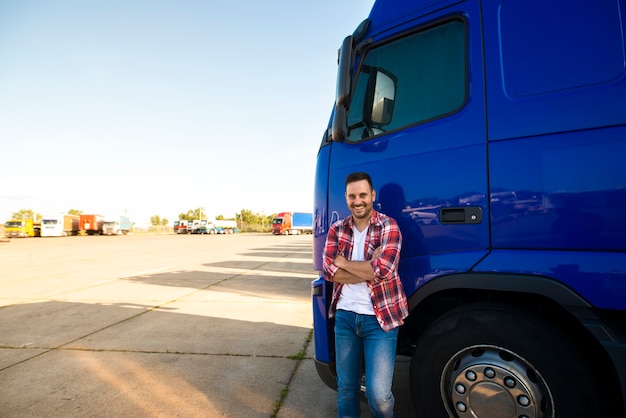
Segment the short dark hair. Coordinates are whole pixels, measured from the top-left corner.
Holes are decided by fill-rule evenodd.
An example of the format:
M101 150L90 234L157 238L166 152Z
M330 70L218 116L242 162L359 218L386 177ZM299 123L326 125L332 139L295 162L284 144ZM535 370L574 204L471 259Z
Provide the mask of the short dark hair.
M355 172L350 174L346 177L345 184L347 189L347 187L348 183L352 183L358 181L365 180L367 181L369 185L371 190L373 190L373 184L371 178L368 173L362 172Z

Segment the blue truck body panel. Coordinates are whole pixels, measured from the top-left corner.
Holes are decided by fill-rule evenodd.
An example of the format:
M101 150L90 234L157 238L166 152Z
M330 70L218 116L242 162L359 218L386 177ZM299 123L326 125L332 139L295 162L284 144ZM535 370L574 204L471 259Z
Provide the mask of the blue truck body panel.
M441 0L421 1L377 0L373 7L364 34L355 34L349 106L339 96L317 157L313 216L314 268L321 271L324 242L331 223L350 214L344 200L344 178L354 170L371 174L377 193L375 208L397 219L404 237L400 273L412 310L411 317L420 315L424 301L454 294L455 307L466 302L462 293L472 289L472 299L513 300L522 307L527 294L574 317L573 322L588 330L614 373L621 416L626 396L626 151L626 0L584 2L471 0L462 2ZM328 319L331 285L320 278L312 283L316 357L319 367L331 367L334 360L332 320ZM388 120L376 125L365 113L372 69L377 65L394 89ZM412 41L416 60L404 54L402 60L393 60L391 45L399 49ZM344 109L347 115L343 139L337 136L334 123ZM406 79L419 77L435 81L409 89ZM412 340L418 340L429 322L412 327ZM440 81L449 74L439 74L450 66L448 85ZM424 114L422 120L410 121L415 114Z
M297 212L293 212L291 221L293 229L297 229L301 228L302 230L306 230L310 231L312 229L313 221L312 213Z

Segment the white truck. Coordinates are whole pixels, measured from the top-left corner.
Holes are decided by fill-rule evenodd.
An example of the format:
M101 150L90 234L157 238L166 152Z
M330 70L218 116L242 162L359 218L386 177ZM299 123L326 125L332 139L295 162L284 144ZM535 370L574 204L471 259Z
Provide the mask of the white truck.
M79 225L80 217L79 215L65 214L51 214L43 217L41 221L41 237L55 237L77 235L80 228Z
M202 220L184 221L180 220L177 226L178 226L177 233L201 234L230 234L238 232L236 220L208 220L204 219Z
M211 224L209 221L205 220L192 220L194 221L189 221L188 228L188 232L192 234L205 234L209 233L208 229L210 224Z
M103 225L103 235L127 235L130 229L130 219L126 216L120 216L118 217L105 217Z

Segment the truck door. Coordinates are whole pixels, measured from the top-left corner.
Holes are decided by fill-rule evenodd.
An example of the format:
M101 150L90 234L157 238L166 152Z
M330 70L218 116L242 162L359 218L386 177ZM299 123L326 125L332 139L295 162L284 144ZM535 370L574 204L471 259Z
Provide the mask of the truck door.
M407 21L393 25L378 23L374 9L364 47L356 46L356 62L349 102L345 116L345 138L335 139L321 155L328 155L328 224L349 214L344 197L346 175L357 170L370 173L377 193L376 209L394 217L400 225L404 237L401 268L401 275L408 295L426 281L440 274L468 271L489 249L487 164L484 89L479 9L476 2L466 2L426 14L424 10L407 10L421 7L412 2L405 2Z

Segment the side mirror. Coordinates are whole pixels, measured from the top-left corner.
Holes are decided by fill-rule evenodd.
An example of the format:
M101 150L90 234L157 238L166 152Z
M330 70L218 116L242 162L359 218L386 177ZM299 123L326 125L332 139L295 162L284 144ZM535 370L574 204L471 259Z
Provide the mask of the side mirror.
M381 126L388 125L392 119L395 101L396 85L394 78L390 75L379 69L376 72L376 76L370 79L374 81L374 85L371 91L373 92L369 118L372 123Z

